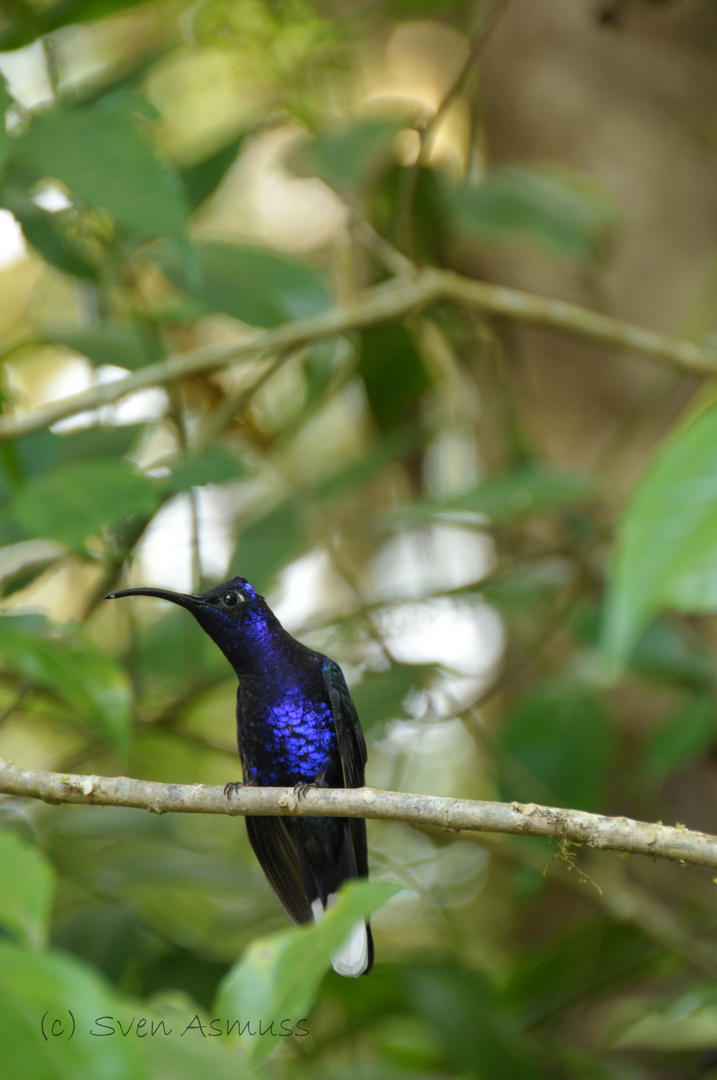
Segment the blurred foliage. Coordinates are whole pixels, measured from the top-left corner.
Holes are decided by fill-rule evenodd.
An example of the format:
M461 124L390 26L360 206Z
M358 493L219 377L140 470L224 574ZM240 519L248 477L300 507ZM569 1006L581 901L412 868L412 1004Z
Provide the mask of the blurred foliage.
M507 345L479 315L443 303L404 320L313 342L291 354L256 356L0 444L0 590L7 604L0 625L0 754L29 767L221 785L239 774L234 741L234 678L218 651L184 613L149 601L103 607L103 594L128 582L194 589L239 572L265 593L292 630L344 664L369 740L368 783L460 797L518 799L670 821L674 786L700 782L714 754L716 670L707 615L715 608L717 413L711 404L675 424L619 516L600 477L540 460L504 376ZM42 805L6 798L0 805L0 1073L15 1078L145 1080L196 1078L431 1077L617 1080L714 1075L717 1019L714 887L709 874L508 837L451 837L378 822L369 824L372 882L354 887L317 928L288 930L236 819L160 818L137 811ZM486 162L478 107L466 145L416 158L427 104L380 83L377 41L414 18L427 36L448 22L466 49L488 7L457 0L391 0L367 6L262 0L11 0L0 10L0 50L26 65L33 95L0 78L0 204L21 226L28 256L0 272L4 417L200 347L243 342L250 330L316 314L387 278L417 254L446 264L504 246L590 274L623 217L613 198L592 180L560 165ZM328 970L328 955L358 915L373 912L378 963L368 979L343 980Z

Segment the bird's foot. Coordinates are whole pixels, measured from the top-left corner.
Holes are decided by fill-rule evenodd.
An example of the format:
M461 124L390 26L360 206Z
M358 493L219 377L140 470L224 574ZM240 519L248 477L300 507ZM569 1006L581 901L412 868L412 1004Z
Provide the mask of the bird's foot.
M307 791L313 787L318 786L314 783L310 783L305 781L300 781L295 784L293 789L295 797L299 800L306 797Z
M227 783L224 788L224 794L227 799L231 798L233 794L243 787L248 786L257 786L256 781L250 780L246 781L232 781Z

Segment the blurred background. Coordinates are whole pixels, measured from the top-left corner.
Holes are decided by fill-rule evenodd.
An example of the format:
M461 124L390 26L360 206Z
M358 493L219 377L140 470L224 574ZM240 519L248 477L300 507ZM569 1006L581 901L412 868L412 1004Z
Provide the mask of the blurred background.
M239 573L262 591L289 631L342 664L369 742L368 785L443 796L533 801L717 831L714 635L716 521L674 541L691 563L659 562L686 504L717 505L713 392L696 378L579 336L491 319L465 305L438 303L400 320L310 341L298 350L244 356L214 372L159 385L19 435L11 427L37 408L192 350L243 344L252 332L353 302L363 291L428 264L579 305L698 343L712 343L717 297L717 7L709 0L325 0L5 0L0 10L0 394L7 423L0 446L0 756L28 768L216 785L237 778L233 671L187 613L150 599L103 606L109 589L144 584L195 592ZM377 967L357 983L329 973L297 1017L290 973L250 949L287 927L237 820L6 799L0 803L0 1048L12 1077L197 1077L431 1077L667 1080L717 1076L717 958L714 872L510 836L461 835L369 822L370 876L404 887L374 918ZM238 979L256 1019L304 1018L308 1032L257 1047L239 1038L91 1038L92 1017L175 1017L175 1034L194 1018L224 1017ZM608 678L601 632L606 593L614 623L632 618L618 678ZM39 1021L72 1010L81 1020L75 1040L45 1040ZM707 435L688 446L680 433L695 414Z

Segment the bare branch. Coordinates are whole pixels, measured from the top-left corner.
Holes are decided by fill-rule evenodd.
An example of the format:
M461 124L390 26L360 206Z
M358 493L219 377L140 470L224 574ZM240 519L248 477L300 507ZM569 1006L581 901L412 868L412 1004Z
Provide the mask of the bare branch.
M132 372L128 376L38 408L22 416L0 418L0 441L35 432L71 415L114 403L130 394L150 386L167 385L182 379L216 370L248 355L284 353L287 359L292 350L316 340L400 318L437 301L453 301L496 316L571 333L603 345L638 353L686 372L713 377L717 372L717 351L681 339L669 337L586 309L577 305L467 278L452 272L429 268L408 279L395 280L364 291L353 305L336 306L315 315L292 321L271 329L251 332L241 341L180 354Z
M547 807L531 804L488 802L446 798L373 789L311 789L299 799L291 788L242 787L228 800L220 786L166 784L120 777L104 777L27 770L0 759L0 793L37 798L45 802L134 807L156 813L170 812L265 816L278 815L360 817L439 827L451 832L466 830L536 836L622 852L717 868L717 837L681 828L640 822L622 817L614 818L582 811Z

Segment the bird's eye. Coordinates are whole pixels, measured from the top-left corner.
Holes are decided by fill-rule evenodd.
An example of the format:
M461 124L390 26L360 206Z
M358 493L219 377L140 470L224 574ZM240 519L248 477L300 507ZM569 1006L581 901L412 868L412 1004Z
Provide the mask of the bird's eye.
M240 597L238 593L234 591L230 591L225 593L222 597L222 601L225 606L232 607L239 603Z

